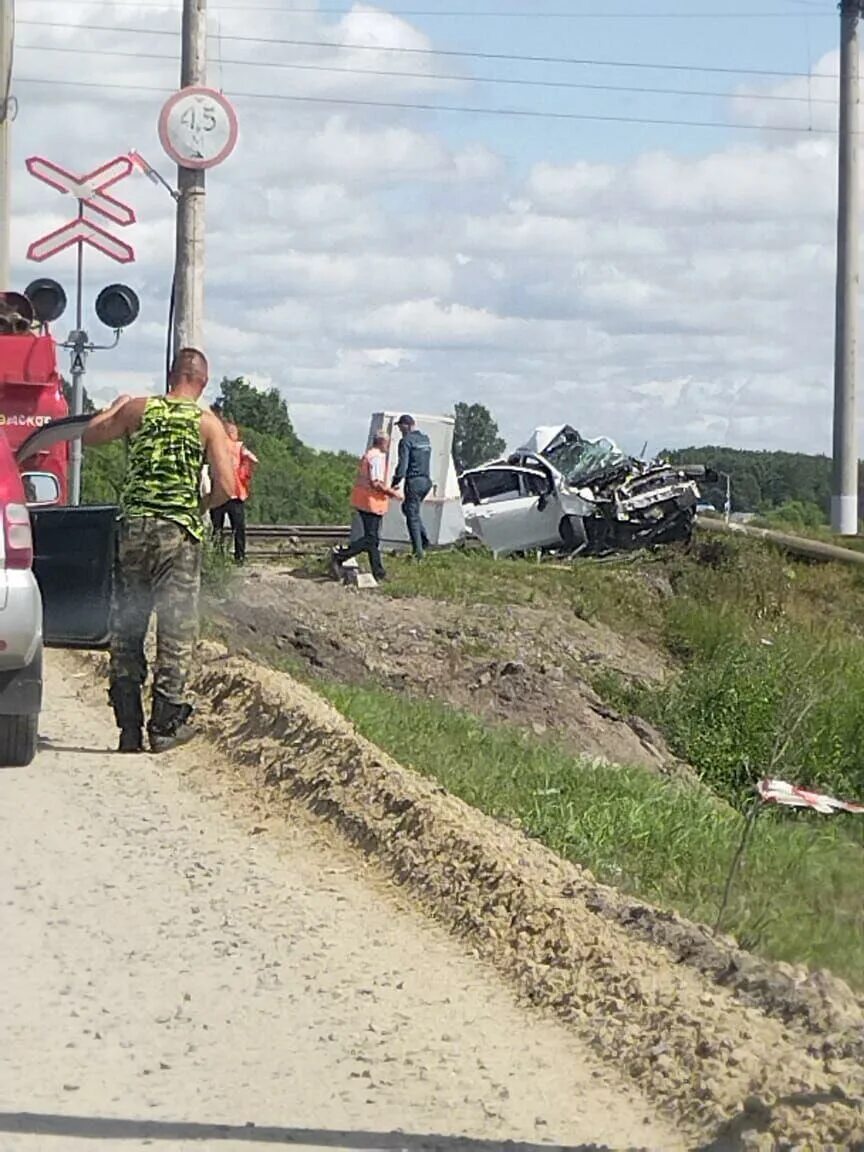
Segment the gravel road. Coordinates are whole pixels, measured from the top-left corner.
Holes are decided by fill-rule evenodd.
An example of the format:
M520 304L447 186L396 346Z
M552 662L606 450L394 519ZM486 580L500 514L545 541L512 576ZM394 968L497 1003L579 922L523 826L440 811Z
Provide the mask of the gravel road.
M620 1081L550 1017L519 1007L500 979L392 890L358 858L307 823L256 825L251 807L225 773L209 773L215 755L203 742L160 759L116 757L107 708L97 707L72 656L50 655L41 751L30 769L0 771L0 925L4 978L0 1096L0 1152L203 1147L237 1152L253 1144L316 1149L489 1152L509 1146L527 1152L545 1148L677 1151L687 1146L630 1085Z

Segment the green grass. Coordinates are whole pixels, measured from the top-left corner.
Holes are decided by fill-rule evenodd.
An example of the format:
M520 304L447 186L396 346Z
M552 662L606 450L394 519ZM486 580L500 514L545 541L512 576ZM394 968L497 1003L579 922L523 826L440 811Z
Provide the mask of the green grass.
M464 604L512 604L545 609L566 624L568 616L601 623L656 646L680 671L663 685L628 684L600 670L592 678L593 687L614 706L647 718L663 731L674 752L693 766L720 797L746 808L756 779L769 772L853 798L864 797L864 576L841 565L798 563L762 543L708 537L688 553L672 550L613 564L579 561L570 564L501 559L471 552L432 555L420 566L395 558L391 564L393 595L425 597Z
M217 548L208 534L205 540L202 561L202 589L205 593L218 597L224 596L228 591L236 573L236 569L228 550Z
M526 832L562 856L591 869L597 877L632 894L704 922L715 923L729 865L743 829L743 816L695 786L665 781L638 770L581 761L554 744L536 740L515 729L493 727L437 703L414 701L382 690L319 683L319 690L369 738L404 764L436 780L465 801L492 816L518 821ZM760 816L722 927L768 958L829 968L861 988L864 984L864 852L837 824L818 817L788 818L768 811Z
M675 752L694 766L710 790L672 783L638 770L588 764L522 730L492 727L452 709L371 688L314 684L373 741L486 813L520 821L529 834L618 887L699 920L713 923L756 780L767 773L857 799L864 797L864 574L841 565L800 562L759 542L708 536L689 553L672 550L613 564L580 561L570 564L501 559L470 551L430 555L421 566L399 557L389 559L388 596L428 598L465 605L517 605L549 613L537 628L573 617L595 621L654 645L678 671L662 685L639 685L599 670L592 681L602 696L625 712L637 712L660 727ZM864 988L864 818L763 812L723 926L766 957L827 967Z
M585 560L575 564L512 558L495 559L480 550L456 551L429 554L420 565L402 556L389 557L387 594L396 598L424 597L435 600L461 604L509 605L559 611L585 620L612 623L620 627L650 630L656 620L655 598L643 574L658 565L645 557L638 566L630 560L603 562Z

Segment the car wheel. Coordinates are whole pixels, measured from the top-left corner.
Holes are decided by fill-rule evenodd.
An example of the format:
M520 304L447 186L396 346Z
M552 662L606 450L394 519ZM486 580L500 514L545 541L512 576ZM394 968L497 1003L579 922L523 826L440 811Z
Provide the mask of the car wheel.
M39 714L28 714L26 715L0 715L0 767L27 767L36 756Z

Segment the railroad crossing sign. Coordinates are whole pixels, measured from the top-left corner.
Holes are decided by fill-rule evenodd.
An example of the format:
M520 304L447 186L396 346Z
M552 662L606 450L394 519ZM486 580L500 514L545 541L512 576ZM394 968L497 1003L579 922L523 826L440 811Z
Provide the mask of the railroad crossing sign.
M134 262L135 257L134 250L131 246L92 222L82 218L77 218L30 244L27 253L27 259L37 262L41 262L76 244L87 244L119 263L124 264Z
M95 211L115 224L125 227L136 222L136 215L131 207L105 191L132 173L134 165L129 156L119 156L94 170L82 175L76 175L41 157L31 157L26 160L26 166L31 175L64 194L69 194L79 201L79 210L77 218L31 244L26 258L40 262L75 244L88 244L119 263L131 263L135 257L132 247L84 217L85 209Z
M172 95L164 105L159 120L160 141L168 156L180 167L196 170L208 169L222 163L235 150L238 134L238 121L233 106L223 94L213 89L197 86L189 86Z

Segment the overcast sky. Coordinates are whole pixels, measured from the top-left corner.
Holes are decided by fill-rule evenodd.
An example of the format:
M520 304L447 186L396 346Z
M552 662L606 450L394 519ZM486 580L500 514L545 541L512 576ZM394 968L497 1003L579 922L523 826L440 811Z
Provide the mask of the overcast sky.
M400 0L399 8L307 0L211 0L210 82L235 100L241 136L233 157L208 175L206 346L214 377L241 375L283 391L300 435L316 447L362 448L371 411L447 412L459 400L487 403L511 444L521 442L536 424L568 421L590 435L611 434L633 451L702 442L830 452L836 176L837 13L831 0L433 0ZM161 104L179 81L179 1L18 0L15 81L13 247L15 288L37 275L54 275L74 295L73 257L35 265L24 259L28 243L74 216L75 205L27 175L23 160L34 153L83 172L135 147L173 183L176 176L155 131ZM92 356L88 388L103 400L118 390L148 391L161 381L174 240L172 200L138 175L113 190L134 205L139 222L125 231L138 259L126 269L88 250L85 299L91 336L102 337L91 308L99 286L124 279L142 296L141 318L115 351ZM340 100L570 113L571 119L380 107ZM498 54L577 58L603 64L544 63L493 58ZM583 88L486 83L480 77L577 85ZM543 11L584 14L606 9L606 17L550 18ZM426 48L493 56L423 54Z

